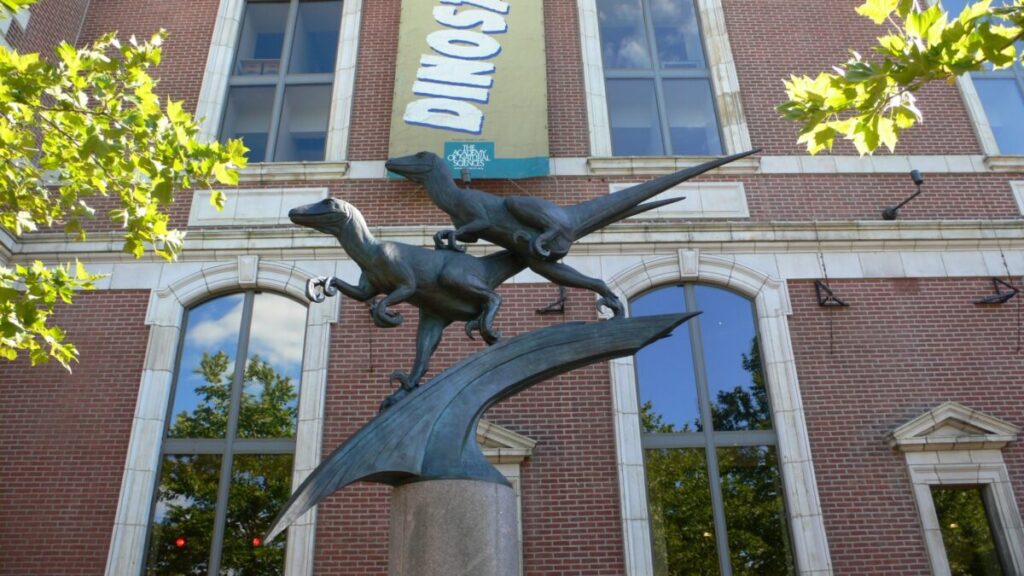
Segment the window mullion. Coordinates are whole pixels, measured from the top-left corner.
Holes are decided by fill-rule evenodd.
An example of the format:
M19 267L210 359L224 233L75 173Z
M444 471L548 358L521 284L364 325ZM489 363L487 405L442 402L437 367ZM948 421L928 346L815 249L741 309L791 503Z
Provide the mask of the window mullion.
M281 64L279 68L277 84L276 86L267 146L266 161L273 162L276 150L277 135L279 131L279 123L282 111L287 72L289 66L298 11L298 0L291 0L284 34L281 58Z
M218 488L213 537L211 543L211 556L209 566L209 575L214 576L219 575L225 529L227 509L233 460L233 443L237 433L243 384L251 326L254 298L254 292L248 291L245 295L230 398L225 443L225 449L221 464L221 472Z
M707 374L705 365L700 323L700 315L687 321L689 331L697 391L705 441L706 458L708 467L715 533L721 576L732 576L724 505L715 443ZM687 311L698 311L695 287L687 284L684 288Z
M654 81L655 98L662 140L663 154L668 155L673 155L668 128L667 108L662 88L660 59L656 42L656 36L653 21L653 15L650 8L650 0L641 0L644 22Z

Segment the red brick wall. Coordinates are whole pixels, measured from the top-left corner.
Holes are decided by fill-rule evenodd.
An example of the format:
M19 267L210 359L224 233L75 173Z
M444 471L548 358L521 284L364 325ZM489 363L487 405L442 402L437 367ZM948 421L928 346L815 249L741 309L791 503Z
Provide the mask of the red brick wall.
M854 10L862 0L801 0L781 2L777 0L723 0L726 23L740 83L742 101L753 144L763 148L765 154L805 154L807 149L797 144L798 125L781 121L774 107L786 100L782 79L794 74L816 75L848 60L850 48L868 57L877 37L885 34L885 29L856 14ZM978 154L980 150L973 128L956 87L938 83L921 90L918 103L926 120L916 129L907 132L896 149L897 154ZM856 154L853 145L837 142L835 153Z
M529 575L554 574L622 574L624 569L613 434L610 384L606 365L589 367L541 384L493 408L484 417L538 441L533 456L522 468L525 573ZM327 453L372 417L381 398L390 391L386 376L394 369L409 370L415 331L415 311L402 305L407 324L389 331L374 329L364 305L345 300L341 321L333 327L323 449ZM321 505L318 512L316 573L327 575L378 575L387 571L387 547L388 489L373 485L359 485L343 491ZM540 316L532 312L556 299L557 292L552 286L520 285L503 287L504 304L497 323L505 338L557 322L596 319L593 295L571 290L566 315ZM459 325L451 326L433 362L432 375L483 345L466 340Z
M54 319L68 331L68 339L76 344L82 357L71 375L55 364L30 368L27 362L0 362L0 573L14 575L59 574L71 576L104 573L148 336L148 327L143 324L148 300L147 291L109 291L77 295L74 306L62 308Z
M12 24L7 37L10 44L21 52L42 52L50 55L54 47L64 40L74 45L78 36L90 0L42 0L31 7L30 17L27 30L23 30L16 24Z
M217 11L219 0L189 0L185 3L169 1L130 0L104 0L91 2L79 40L80 45L94 40L104 33L116 31L123 40L134 34L140 39L147 40L160 29L164 29L170 34L163 48L162 64L150 73L160 80L157 92L172 99L185 101L186 109L195 110L198 100Z
M992 291L988 278L948 280L944 279L831 281L834 292L852 306L844 309L821 309L816 303L813 282L789 282L793 313L789 321L820 496L835 572L843 575L930 574L930 570L903 455L887 447L886 436L895 428L946 401L955 401L1019 425L1024 425L1024 397L1020 394L1024 375L1024 353L1018 347L1019 301L996 307L976 307L970 301ZM1024 447L1017 443L1003 450L1019 504L1024 504Z

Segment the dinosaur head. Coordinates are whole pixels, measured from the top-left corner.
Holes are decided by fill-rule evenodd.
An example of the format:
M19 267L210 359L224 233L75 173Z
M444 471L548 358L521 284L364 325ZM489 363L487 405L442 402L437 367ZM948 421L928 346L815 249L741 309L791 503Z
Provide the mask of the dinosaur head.
M342 200L331 198L327 198L321 201L291 209L288 215L290 220L298 225L315 229L326 234L335 234L338 230L352 220L355 209L352 205Z
M387 170L418 183L423 183L433 173L447 174L450 180L450 174L444 161L434 153L424 151L416 154L389 159L385 165Z

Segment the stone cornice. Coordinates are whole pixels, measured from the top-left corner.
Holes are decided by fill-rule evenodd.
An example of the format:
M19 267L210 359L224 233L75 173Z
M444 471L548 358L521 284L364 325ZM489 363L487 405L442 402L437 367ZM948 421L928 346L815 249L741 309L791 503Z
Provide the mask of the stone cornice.
M626 222L613 225L580 241L573 249L572 255L640 254L669 249L694 248L724 253L774 253L797 252L1011 250L1024 250L1024 220L962 220L958 221L748 222ZM219 259L245 254L258 254L271 258L294 259L342 259L343 252L334 239L312 231L296 228L268 228L262 229L226 228L190 230L187 237L183 261ZM63 261L73 257L96 262L134 261L121 251L122 239L118 233L92 233L87 242L73 242L59 234L41 233L21 238L13 259L26 260ZM432 236L442 226L373 227L373 234L383 240L397 241L429 247L433 245ZM471 252L479 254L495 251L493 245L474 246Z

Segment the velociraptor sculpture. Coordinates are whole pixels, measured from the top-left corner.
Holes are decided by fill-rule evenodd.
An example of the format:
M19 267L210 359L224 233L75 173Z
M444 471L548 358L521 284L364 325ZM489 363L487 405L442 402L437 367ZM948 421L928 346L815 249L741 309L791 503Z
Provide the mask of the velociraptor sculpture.
M414 365L409 373L396 371L390 376L401 383L401 388L384 403L386 407L416 387L428 368L429 360L440 342L444 329L454 321L465 321L467 336L477 329L489 345L500 339L500 333L493 328L493 320L501 304L501 297L494 291L497 286L524 268L522 260L506 250L478 258L457 251L435 250L399 243L379 241L372 236L360 212L353 205L341 200L329 198L322 201L292 209L288 214L292 222L334 236L363 272L355 286L334 277L311 281L309 294L314 300L313 285L320 283L328 296L339 292L358 301L367 301L382 293L385 297L373 303L370 314L378 327L395 327L403 322L402 315L391 310L389 306L405 301L420 309Z
M573 242L614 222L683 199L678 198L645 202L656 195L697 175L760 151L756 149L707 162L691 168L656 178L621 191L567 207L560 206L544 199L524 196L499 197L482 191L457 187L445 162L434 153L424 152L388 160L385 166L388 170L423 185L432 201L450 216L455 229L439 231L434 237L436 247L463 250L456 242L473 242L484 239L513 252L524 260L525 265L538 274L560 285L587 289L601 295L599 303L609 307L618 318L624 316L624 309L620 301L602 280L586 276L560 261L569 251Z

